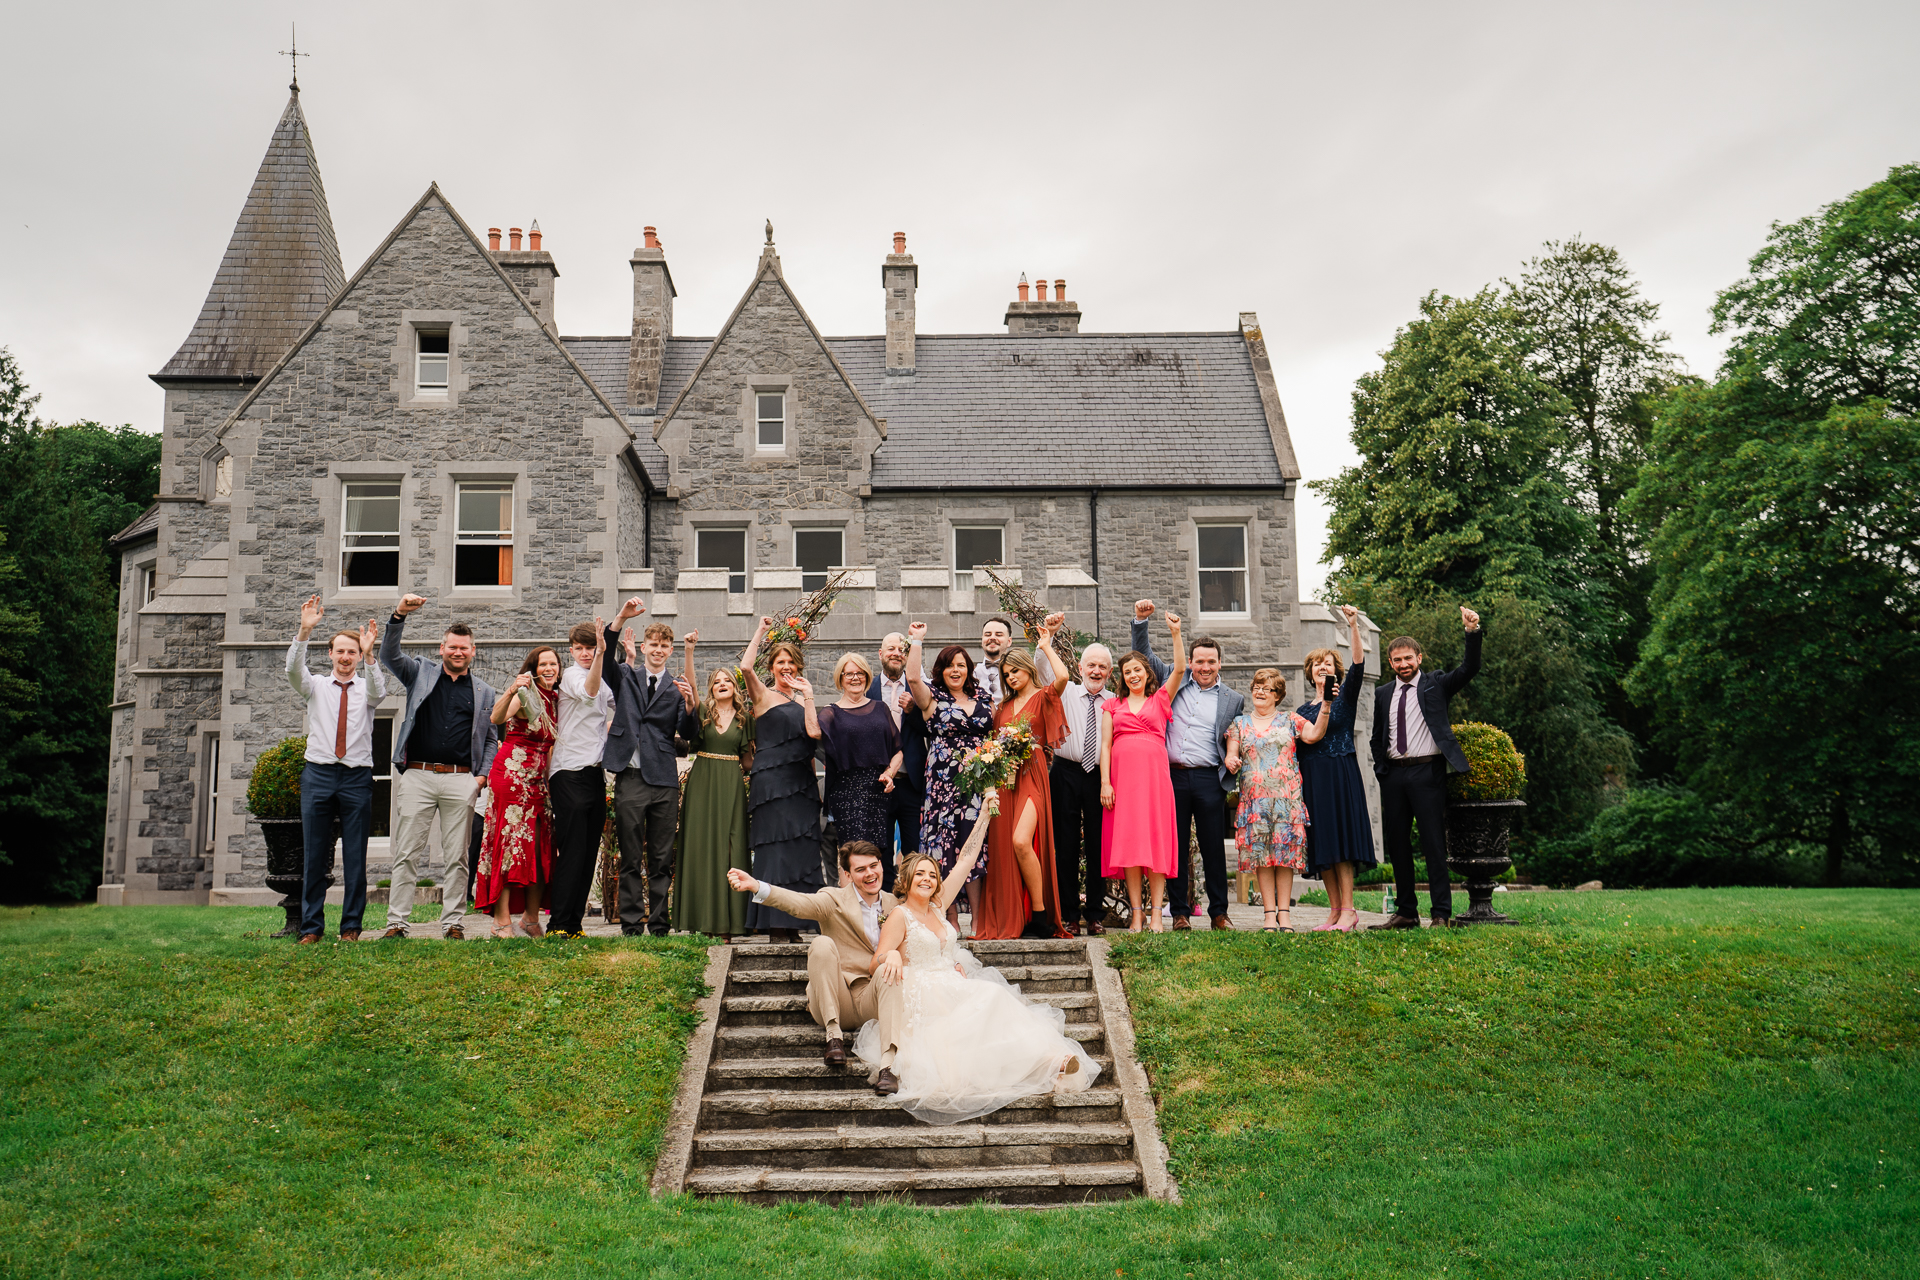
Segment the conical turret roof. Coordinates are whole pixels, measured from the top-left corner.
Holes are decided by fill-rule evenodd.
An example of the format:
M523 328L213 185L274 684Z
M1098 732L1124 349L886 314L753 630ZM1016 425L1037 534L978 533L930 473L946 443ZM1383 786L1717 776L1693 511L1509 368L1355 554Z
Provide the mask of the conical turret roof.
M265 374L344 285L344 273L320 174L296 87L276 128L192 333L155 379L255 379Z

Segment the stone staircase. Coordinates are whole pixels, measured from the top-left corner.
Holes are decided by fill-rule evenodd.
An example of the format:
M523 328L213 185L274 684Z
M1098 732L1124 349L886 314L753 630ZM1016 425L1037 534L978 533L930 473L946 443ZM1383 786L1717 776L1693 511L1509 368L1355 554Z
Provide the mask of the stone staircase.
M840 1204L892 1201L937 1205L980 1202L1037 1207L1151 1196L1176 1201L1143 1072L1133 1057L1132 1033L1118 974L1106 966L1104 941L1074 940L970 942L973 952L1031 998L1064 1009L1069 1034L1102 1069L1094 1087L1075 1094L1037 1094L970 1123L948 1126L925 1125L867 1086L867 1067L853 1059L844 1070L822 1064L826 1033L812 1022L805 1007L805 946L739 945L711 949L704 1022L692 1043L654 1182L655 1194L684 1193L756 1203L809 1200Z

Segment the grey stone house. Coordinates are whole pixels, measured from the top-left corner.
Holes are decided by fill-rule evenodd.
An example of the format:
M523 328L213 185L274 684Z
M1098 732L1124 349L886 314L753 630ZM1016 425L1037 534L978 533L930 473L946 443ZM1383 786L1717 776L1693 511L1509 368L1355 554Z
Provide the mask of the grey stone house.
M1081 628L1125 645L1134 599L1149 595L1221 641L1230 682L1262 664L1296 668L1304 649L1333 639L1324 610L1300 604L1293 499L1299 473L1257 317L1246 312L1218 333L1084 333L1063 281L1020 287L997 332L923 336L914 325L918 268L899 233L880 262L884 330L871 336L824 337L784 278L770 227L736 307L715 337L674 333L672 271L652 227L634 254L632 331L607 337L562 337L553 320L558 266L538 236L478 234L431 185L351 279L344 274L297 89L280 120L197 323L156 380L165 394L161 495L155 507L117 537L123 585L102 902L241 902L263 898L264 846L243 805L251 759L303 723L282 666L301 600L320 592L332 626L381 618L404 590L429 597L407 640L428 650L455 618L475 627L483 673L503 681L533 644L563 642L568 627L640 593L653 617L700 633L707 664L737 653L756 620L846 567L852 582L814 645L819 665L921 619L935 641L975 642L996 601L976 567L996 562ZM383 865L384 813L376 813L374 866ZM390 757L390 717L377 734L376 759Z

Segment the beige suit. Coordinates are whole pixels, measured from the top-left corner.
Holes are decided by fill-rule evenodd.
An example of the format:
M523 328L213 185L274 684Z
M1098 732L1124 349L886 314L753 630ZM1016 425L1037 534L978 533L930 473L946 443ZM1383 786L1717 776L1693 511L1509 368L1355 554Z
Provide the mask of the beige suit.
M865 931L858 891L852 887L827 888L812 894L802 894L768 884L764 903L792 916L817 921L820 931L809 948L807 997L810 1015L832 1035L849 1038L868 1020L878 1018L881 1037L889 1056L896 1046L903 1007L901 983L881 984L870 975L874 948ZM879 899L883 917L900 907L893 895L882 892Z

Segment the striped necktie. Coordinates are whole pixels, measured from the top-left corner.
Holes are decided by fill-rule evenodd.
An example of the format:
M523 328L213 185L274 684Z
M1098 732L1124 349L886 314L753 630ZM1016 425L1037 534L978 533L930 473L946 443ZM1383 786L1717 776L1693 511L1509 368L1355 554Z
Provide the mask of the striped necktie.
M1085 697L1086 710L1083 734L1081 762L1086 771L1091 772L1098 768L1099 752L1098 715L1099 700L1097 695L1088 692Z

